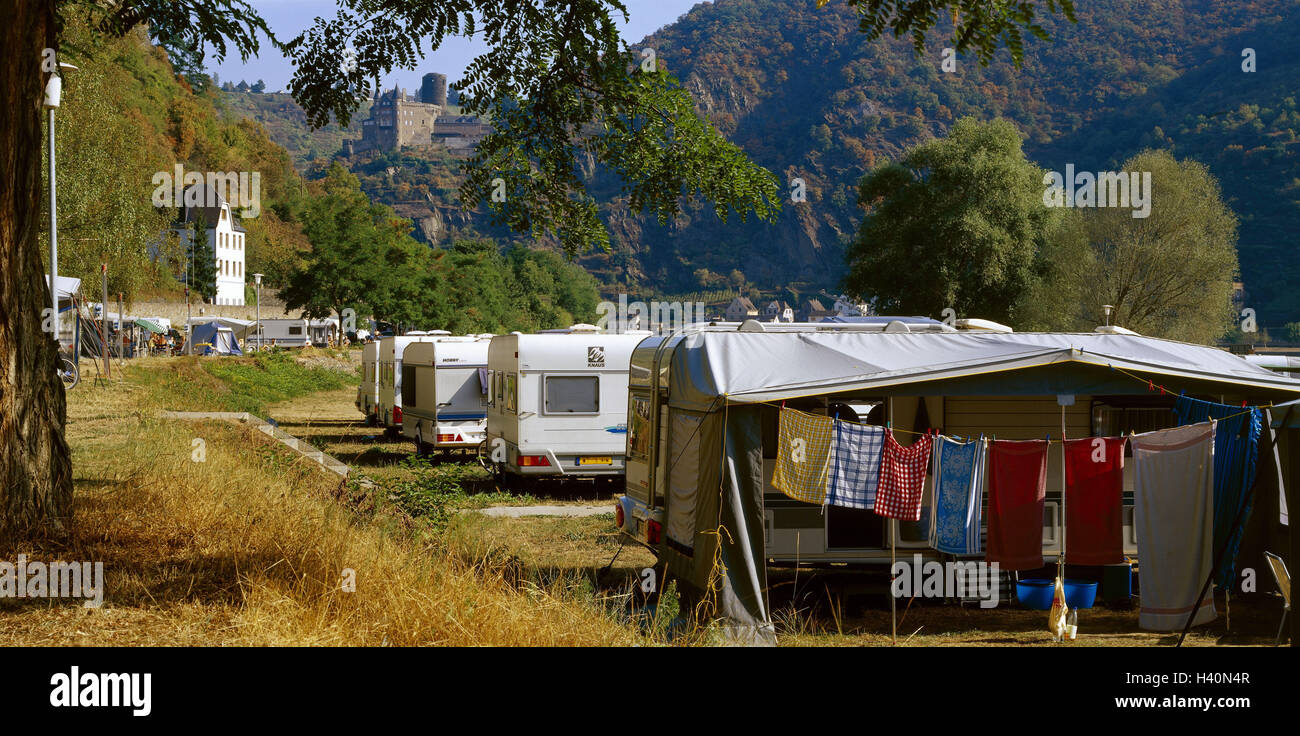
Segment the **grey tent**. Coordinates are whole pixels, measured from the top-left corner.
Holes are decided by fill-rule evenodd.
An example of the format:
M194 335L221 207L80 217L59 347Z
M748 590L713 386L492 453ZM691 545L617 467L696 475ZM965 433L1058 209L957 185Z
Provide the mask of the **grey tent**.
M934 326L918 326L926 332L887 332L862 325L792 325L788 330L738 331L734 328L704 328L665 338L647 338L637 352L655 356L656 366L633 358L632 377L660 374L659 385L667 387L667 449L670 462L662 496L666 518L664 556L668 571L700 590L712 590L719 611L736 637L749 641L773 641L766 594L762 404L835 394L882 396L1009 396L1146 394L1146 378L1176 390L1247 397L1258 404L1300 396L1300 384L1216 348L1132 335L1085 333L1020 333L960 332Z

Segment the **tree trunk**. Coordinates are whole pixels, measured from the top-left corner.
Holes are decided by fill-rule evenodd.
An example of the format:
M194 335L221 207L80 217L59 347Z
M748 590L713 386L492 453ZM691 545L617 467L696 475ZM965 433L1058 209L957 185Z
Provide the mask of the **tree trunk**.
M20 535L62 536L69 528L72 494L70 454L64 435L66 408L63 385L56 375L57 347L50 334L42 329L44 309L52 303L38 238L42 188L41 164L43 88L48 75L41 72L42 49L57 47L53 0L6 0L6 17L0 31L0 123L0 542Z

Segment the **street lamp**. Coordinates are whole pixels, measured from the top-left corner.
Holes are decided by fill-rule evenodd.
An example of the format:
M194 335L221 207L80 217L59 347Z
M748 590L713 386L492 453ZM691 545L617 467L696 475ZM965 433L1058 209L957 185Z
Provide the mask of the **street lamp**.
M45 87L43 107L48 111L49 207L50 231L49 243L50 253L50 289L53 309L52 331L57 348L59 337L59 319L57 279L58 270L57 253L57 231L55 157L55 110L59 107L61 99L62 81L61 70L77 70L74 65L59 62L58 67L50 76Z
M260 288L263 274L259 273L253 273L256 287L256 319L257 351L263 349L262 332L260 321Z

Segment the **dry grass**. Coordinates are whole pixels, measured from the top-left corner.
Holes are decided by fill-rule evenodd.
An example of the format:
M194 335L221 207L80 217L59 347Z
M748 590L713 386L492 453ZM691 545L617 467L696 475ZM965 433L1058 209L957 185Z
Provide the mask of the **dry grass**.
M95 560L104 562L106 586L104 607L86 610L78 601L7 600L0 607L0 645L616 645L639 641L634 631L616 622L596 600L572 593L572 579L557 579L546 585L530 584L504 554L477 555L422 533L419 523L380 508L364 515L340 503L337 479L249 430L220 423L187 424L153 419L156 397L126 383L107 389L84 385L71 393L69 439L73 448L76 489L75 535L63 546L0 549L0 559L13 560L21 551L33 559ZM205 461L191 461L193 438L205 440ZM342 591L343 569L355 570L356 592Z

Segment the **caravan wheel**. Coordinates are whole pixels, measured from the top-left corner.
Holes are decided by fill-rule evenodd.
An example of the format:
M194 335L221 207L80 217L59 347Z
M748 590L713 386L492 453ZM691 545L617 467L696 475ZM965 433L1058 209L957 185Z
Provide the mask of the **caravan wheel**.
M415 447L415 455L418 457L423 457L427 456L429 449L427 445L422 440L422 432L417 427L417 429L414 441Z

